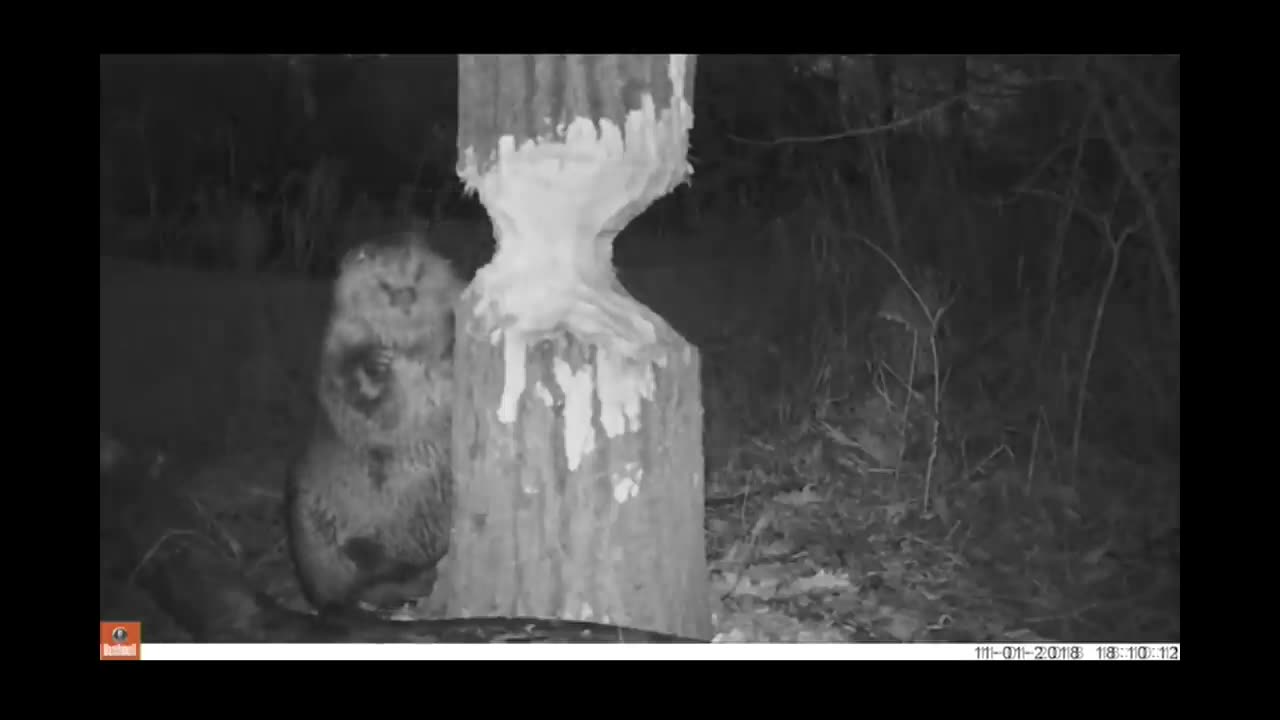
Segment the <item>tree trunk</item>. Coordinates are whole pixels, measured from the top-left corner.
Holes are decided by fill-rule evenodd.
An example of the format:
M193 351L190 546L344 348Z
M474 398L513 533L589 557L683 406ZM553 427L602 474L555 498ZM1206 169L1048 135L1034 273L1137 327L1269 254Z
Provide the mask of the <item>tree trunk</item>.
M952 154L952 164L959 182L964 183L970 182L970 170L968 119L970 104L968 96L969 88L968 55L956 55L952 60L952 90L954 99L948 110L948 130Z
M879 121L883 126L887 127L893 124L896 115L894 90L895 76L895 60L893 55L875 54L873 58L873 66L876 78L879 102Z
M446 613L453 616L514 615L590 621L704 639L711 635L703 528L702 415L698 352L655 313L629 296L614 276L612 241L627 222L688 177L687 135L692 123L693 57L664 56L461 56L458 173L489 211L498 245L493 261L479 271L458 307L457 384L453 441L457 488L451 551L441 570Z

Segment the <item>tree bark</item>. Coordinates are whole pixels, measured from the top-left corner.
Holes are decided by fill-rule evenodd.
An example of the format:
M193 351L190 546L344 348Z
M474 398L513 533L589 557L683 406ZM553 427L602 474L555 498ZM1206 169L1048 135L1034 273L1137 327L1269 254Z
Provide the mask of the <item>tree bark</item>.
M441 566L446 615L518 615L605 623L703 639L711 636L703 526L702 416L698 352L653 311L633 299L617 281L612 262L613 240L626 223L689 176L687 135L692 123L693 57L664 56L461 56L459 81L459 174L488 210L499 246L491 263L479 271L458 307L457 380L453 443L457 490L450 555Z
M895 76L895 60L892 55L876 54L873 58L873 65L877 83L879 102L879 122L886 128L893 124L896 115L894 90Z

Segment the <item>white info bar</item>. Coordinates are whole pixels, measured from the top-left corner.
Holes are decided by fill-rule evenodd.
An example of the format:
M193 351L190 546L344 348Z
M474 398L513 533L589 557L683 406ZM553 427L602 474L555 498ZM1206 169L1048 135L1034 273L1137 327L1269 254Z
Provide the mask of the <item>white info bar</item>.
M460 660L582 660L638 660L642 659L665 660L964 660L975 661L1126 661L1181 660L1180 643L1152 644L1111 643L845 644L777 644L755 643L667 644L489 644L459 645L441 644L159 644L143 642L139 650L140 660L414 660L437 659Z

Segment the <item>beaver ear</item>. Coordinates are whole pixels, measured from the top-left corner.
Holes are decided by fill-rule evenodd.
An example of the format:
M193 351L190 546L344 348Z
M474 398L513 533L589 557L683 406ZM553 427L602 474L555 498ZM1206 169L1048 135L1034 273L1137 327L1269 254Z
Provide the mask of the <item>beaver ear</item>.
M367 262L373 257L373 249L370 243L364 242L349 248L340 261L340 266L344 268L350 267Z

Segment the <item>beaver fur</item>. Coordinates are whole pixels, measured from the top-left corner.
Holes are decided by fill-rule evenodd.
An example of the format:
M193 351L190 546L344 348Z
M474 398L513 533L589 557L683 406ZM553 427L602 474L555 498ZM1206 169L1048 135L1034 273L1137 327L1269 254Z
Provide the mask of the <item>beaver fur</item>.
M454 304L463 287L447 261L432 252L418 233L406 233L357 246L343 257L335 285L334 306L322 345L317 386L319 413L305 449L291 466L285 494L289 547L304 595L320 611L349 612L364 604L383 610L429 594L435 585L435 566L447 551L453 502L450 441L453 381Z

